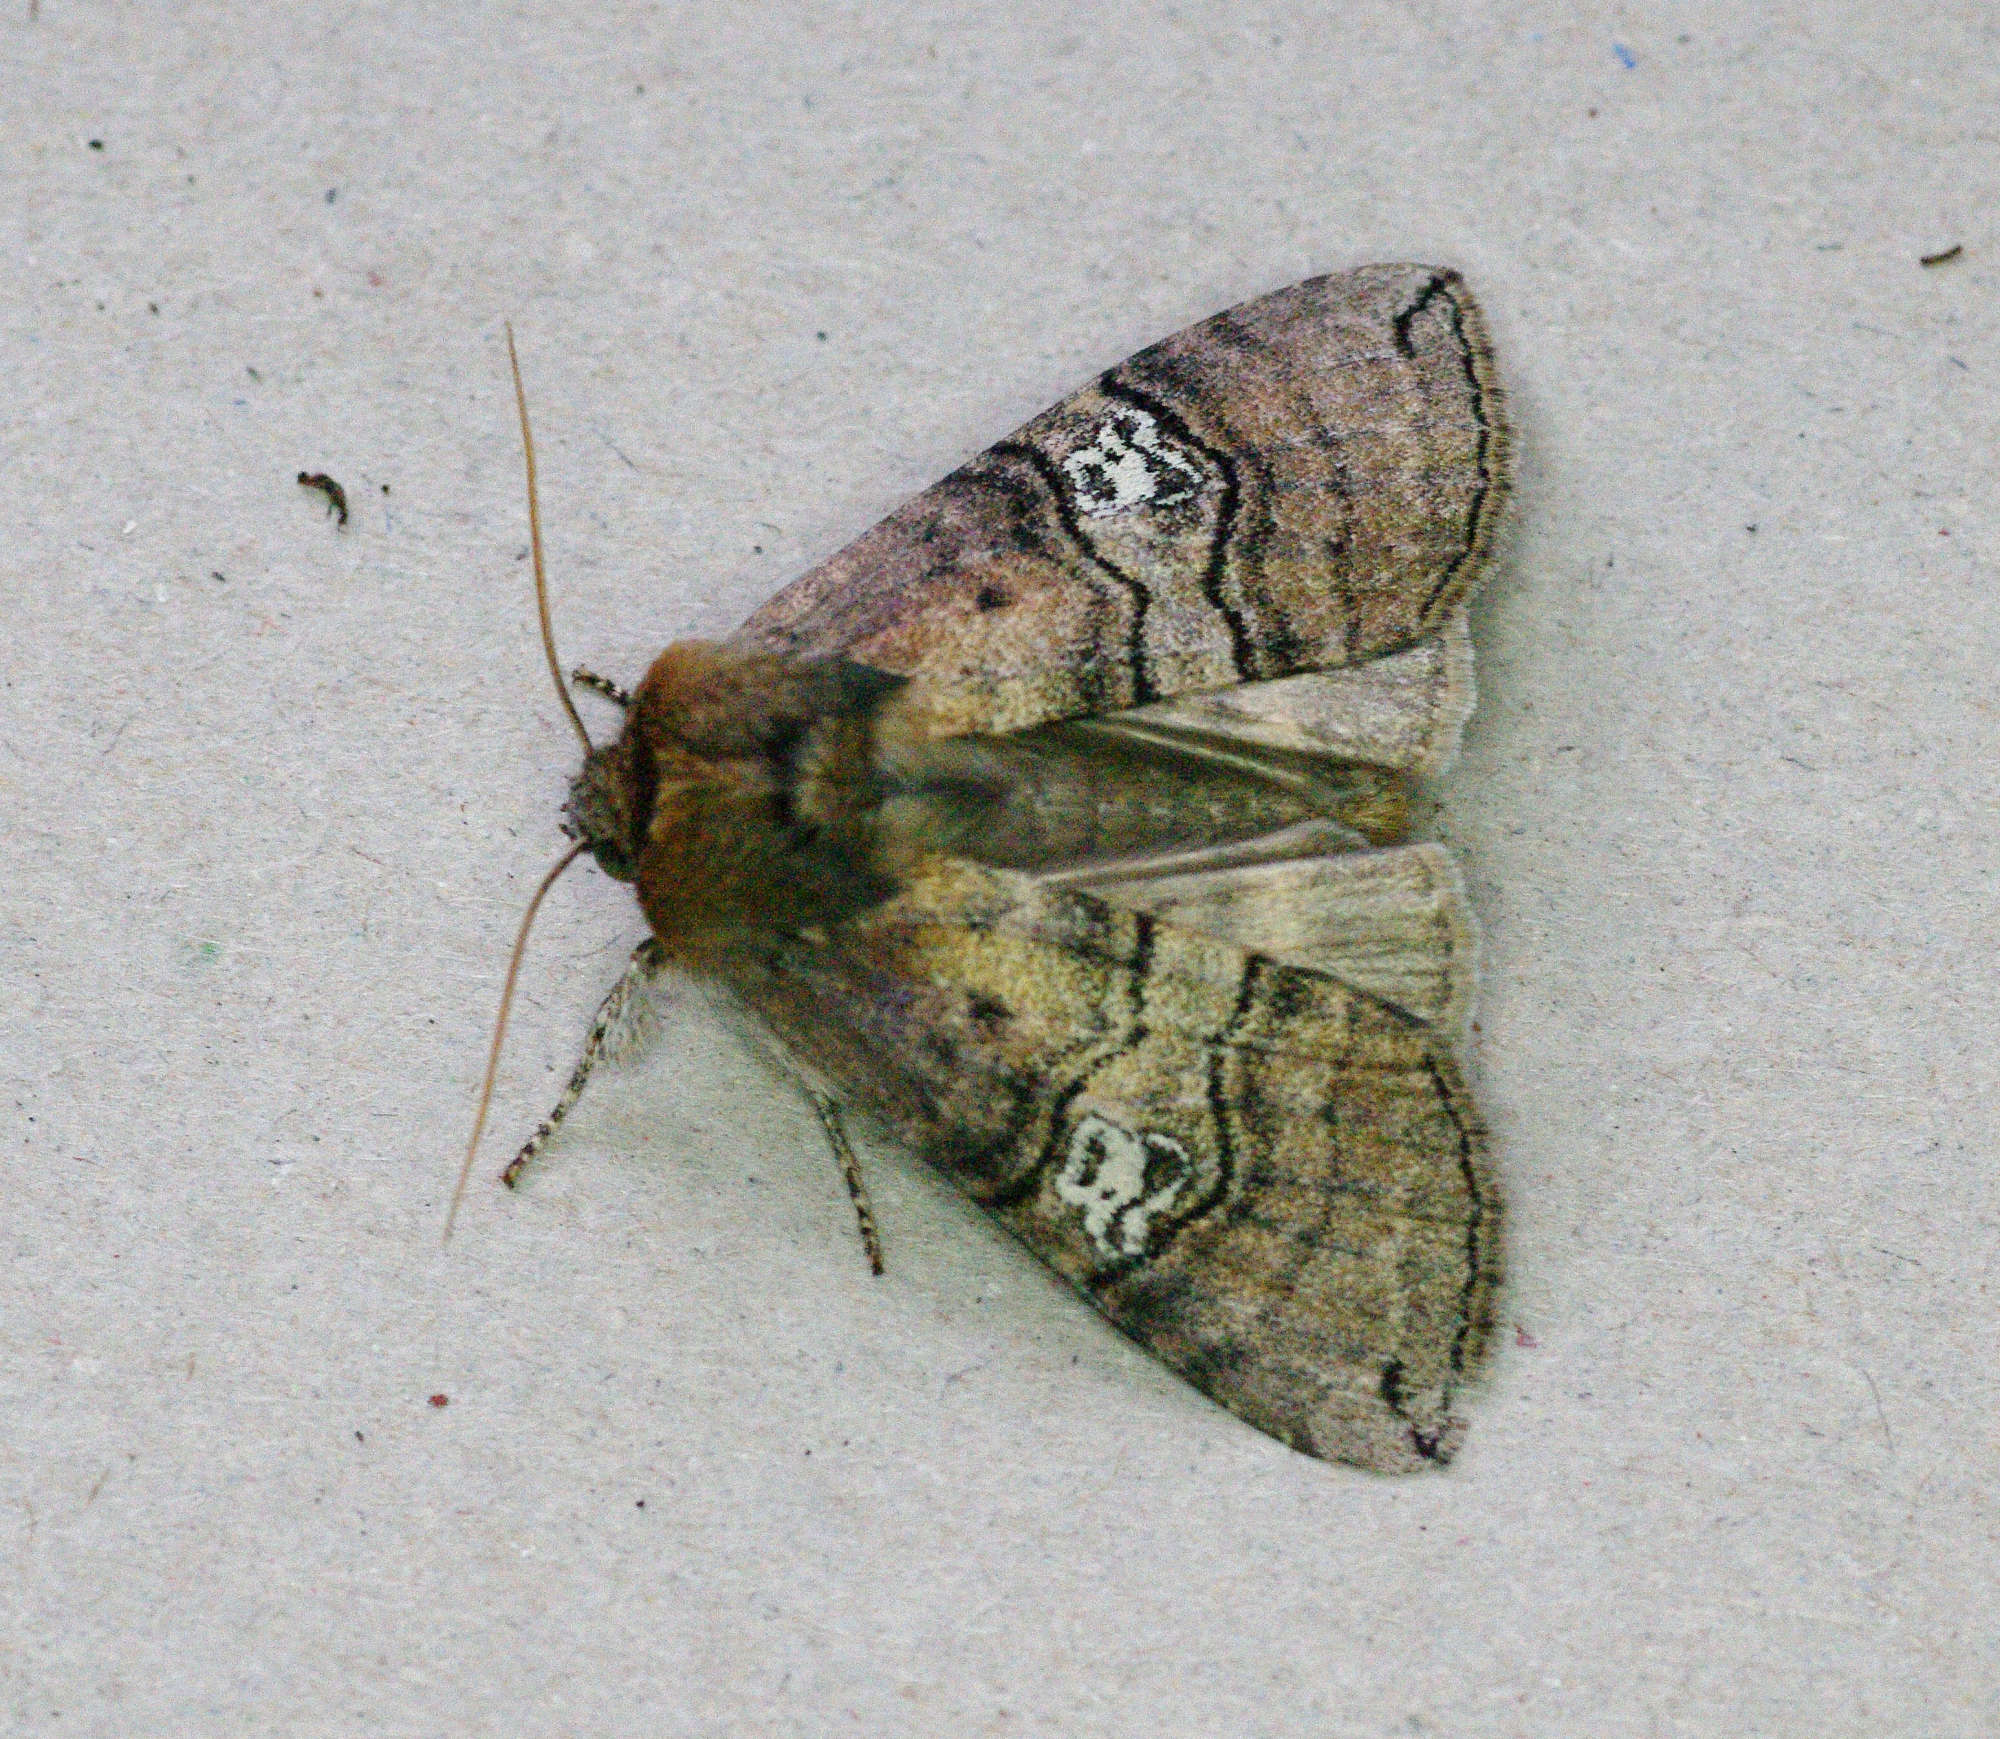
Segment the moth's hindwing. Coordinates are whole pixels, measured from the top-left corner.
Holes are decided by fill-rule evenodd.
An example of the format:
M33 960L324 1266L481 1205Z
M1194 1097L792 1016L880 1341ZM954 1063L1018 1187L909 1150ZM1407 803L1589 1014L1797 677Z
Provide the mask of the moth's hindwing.
M910 679L900 706L918 730L933 735L1005 732L1376 659L1435 633L1468 591L1505 494L1506 442L1500 395L1480 313L1457 273L1435 267L1387 265L1307 281L1213 317L1132 357L946 478L754 613L737 644L800 656L840 655Z
M1478 940L1456 867L1442 846L1422 843L1381 849L1290 855L1259 862L1231 863L1225 853L1187 854L1154 872L1092 880L1089 890L1116 905L1191 929L1276 961L1329 975L1454 1038L1465 1022Z
M1306 1452L1390 1472L1449 1459L1463 1430L1451 1403L1482 1357L1501 1266L1499 1209L1477 1120L1447 1045L1421 1022L1323 973L1289 966L1081 891L1043 887L1025 875L939 861L878 910L774 955L738 987L803 1056L825 1068L970 1191L1135 1340L1250 1423Z
M1225 739L1240 750L1272 749L1399 769L1426 776L1443 774L1453 760L1474 699L1473 659L1467 609L1463 605L1448 616L1437 633L1396 652L1336 670L1305 674L1159 702L1119 716L1148 726L1172 728Z

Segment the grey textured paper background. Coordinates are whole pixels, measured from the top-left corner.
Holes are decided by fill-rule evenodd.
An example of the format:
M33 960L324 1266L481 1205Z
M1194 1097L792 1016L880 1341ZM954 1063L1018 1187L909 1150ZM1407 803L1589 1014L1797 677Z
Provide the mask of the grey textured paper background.
M13 1L0 42L0 518L6 627L0 713L0 1046L8 1121L0 1179L0 1726L87 1734L1977 1735L2000 1708L1996 1189L1996 211L2000 29L1986 4L1528 5L208 6ZM437 1241L514 921L547 862L574 749L539 664L501 319L515 320L538 421L562 649L629 680L668 638L726 628L805 565L1104 364L1210 311L1316 271L1403 257L1461 266L1490 312L1520 432L1516 531L1478 613L1483 697L1440 823L1465 862L1487 940L1475 1066L1513 1206L1508 1326L1463 1459L1443 1476L1389 1483L1291 1456L1150 1365L907 1157L871 1155L891 1273L871 1281L811 1115L697 1004L669 1006L652 1060L602 1082L532 1190L505 1198L489 1171L546 1106L638 926L626 891L582 873L554 895L529 959L488 1162L451 1248ZM297 470L342 478L355 513L339 532Z

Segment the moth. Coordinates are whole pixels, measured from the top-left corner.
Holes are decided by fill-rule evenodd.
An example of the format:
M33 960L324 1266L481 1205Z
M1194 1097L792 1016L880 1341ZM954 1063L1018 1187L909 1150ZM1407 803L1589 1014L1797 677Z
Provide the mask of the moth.
M1456 1053L1471 986L1475 932L1455 865L1439 845L1409 840L1413 795L1451 760L1473 697L1467 606L1506 497L1508 435L1485 322L1455 271L1397 263L1315 278L1228 310L1132 356L947 477L756 611L728 641L670 644L633 691L575 672L624 711L618 738L593 747L561 680L540 592L549 665L587 752L565 806L573 848L534 897L580 852L634 888L651 933L603 1007L564 1098L505 1173L511 1184L568 1110L634 997L669 969L721 984L775 1036L819 1110L854 1191L871 1259L880 1255L841 1114L861 1111L949 1175L1129 1337L1251 1425L1306 1453L1387 1473L1449 1461L1466 1429L1454 1403L1482 1365L1502 1273L1501 1198ZM523 397L536 570L542 542Z

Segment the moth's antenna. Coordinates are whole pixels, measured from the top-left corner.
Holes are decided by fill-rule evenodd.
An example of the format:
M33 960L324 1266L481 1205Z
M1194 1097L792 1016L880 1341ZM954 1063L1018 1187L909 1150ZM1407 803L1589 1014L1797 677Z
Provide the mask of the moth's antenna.
M546 580L538 499L536 459L521 373L510 321L505 329L524 449L532 553L542 640L555 689L588 756L594 746L566 687L555 648Z
M518 974L533 921L541 903L558 878L588 846L579 841L548 872L530 900L515 941L505 981L474 1126L448 1210L442 1239L447 1243L470 1176L495 1085L499 1060Z

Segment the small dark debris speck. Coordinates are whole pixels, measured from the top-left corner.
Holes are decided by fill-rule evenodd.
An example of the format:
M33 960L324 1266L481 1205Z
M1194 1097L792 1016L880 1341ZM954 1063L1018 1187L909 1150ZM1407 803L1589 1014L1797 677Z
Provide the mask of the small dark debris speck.
M337 523L343 527L348 523L349 511L345 490L335 479L323 472L299 471L297 481L300 485L320 492L327 498L329 514L337 514Z
M103 140L98 138L93 138L88 141L88 145L91 150L101 152L105 150L105 144Z
M1949 248L1920 256L1919 261L1920 265L1926 268L1932 268L1946 264L1956 260L1962 256L1964 251L1962 244L1955 244Z

